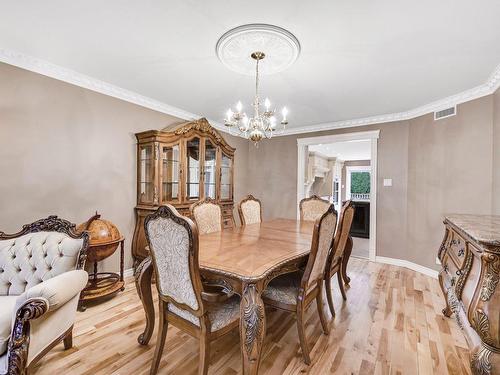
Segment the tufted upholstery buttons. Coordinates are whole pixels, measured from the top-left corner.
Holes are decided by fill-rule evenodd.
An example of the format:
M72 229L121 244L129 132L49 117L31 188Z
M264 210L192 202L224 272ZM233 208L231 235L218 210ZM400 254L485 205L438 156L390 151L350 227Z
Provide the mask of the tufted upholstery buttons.
M82 240L70 238L66 234L58 232L42 232L29 233L15 239L0 240L0 247L1 251L0 262L0 295L18 295L28 288L36 285L45 280L74 268L82 245Z

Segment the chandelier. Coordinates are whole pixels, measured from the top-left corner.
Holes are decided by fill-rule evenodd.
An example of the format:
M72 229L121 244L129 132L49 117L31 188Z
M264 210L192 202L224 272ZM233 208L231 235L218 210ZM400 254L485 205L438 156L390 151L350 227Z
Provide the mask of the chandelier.
M228 128L237 128L241 135L253 141L256 146L264 138L268 139L272 137L273 133L277 131L277 120L275 114L276 110L271 108L271 102L267 97L264 102L265 110L261 109L261 104L259 94L259 62L265 58L265 52L252 52L251 56L256 62L256 67L255 94L253 104L253 116L249 116L244 112L242 112L243 106L239 100L234 113L231 108L227 111L224 123ZM283 131L288 123L287 118L288 110L284 106L281 112L282 118L280 124Z

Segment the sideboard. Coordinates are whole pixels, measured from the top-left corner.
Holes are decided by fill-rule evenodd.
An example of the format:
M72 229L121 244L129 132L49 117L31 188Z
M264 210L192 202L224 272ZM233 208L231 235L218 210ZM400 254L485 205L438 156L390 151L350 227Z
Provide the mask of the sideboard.
M438 254L442 267L439 273L439 280L441 288L446 299L446 304L442 314L448 317L454 314L457 322L464 334L470 350L470 362L472 373L480 375L500 374L500 288L497 287L500 279L500 216L482 215L447 215L444 221L445 227L445 235Z

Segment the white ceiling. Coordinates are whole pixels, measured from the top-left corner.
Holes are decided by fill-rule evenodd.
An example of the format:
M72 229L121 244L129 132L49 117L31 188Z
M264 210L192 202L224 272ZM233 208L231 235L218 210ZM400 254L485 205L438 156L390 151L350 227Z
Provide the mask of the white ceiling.
M405 111L463 91L484 83L500 62L500 29L499 24L500 0L484 0L479 3L467 0L416 1L382 0L261 1L219 0L204 1L58 0L34 1L3 0L0 5L0 49L17 51L87 75L195 114L222 121L226 109L240 99L248 106L252 101L254 78L231 72L215 56L215 44L223 33L238 25L256 22L274 24L290 31L300 40L302 52L295 64L282 73L263 77L261 85L264 96L268 96L279 108L285 103L289 109L290 127L302 127L316 124Z
M309 146L309 151L315 151L320 153L328 157L335 157L345 161L367 160L371 160L371 140L358 140L354 141L339 142L328 144L321 144Z

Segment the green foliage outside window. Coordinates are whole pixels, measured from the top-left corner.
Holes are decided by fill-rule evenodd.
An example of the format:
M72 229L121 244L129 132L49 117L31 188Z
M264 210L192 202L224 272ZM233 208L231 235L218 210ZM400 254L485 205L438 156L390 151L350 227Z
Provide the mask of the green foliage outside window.
M366 194L370 193L370 173L368 172L351 172L351 193L360 194Z

